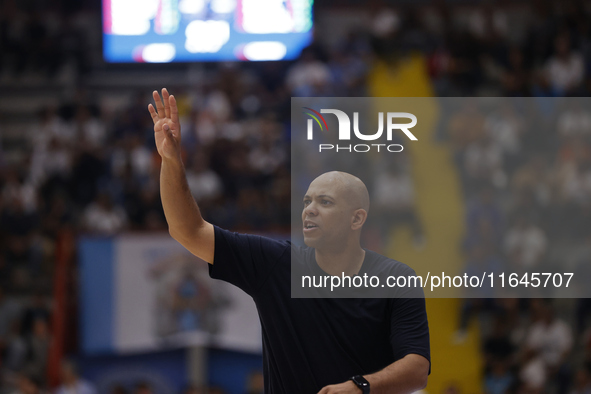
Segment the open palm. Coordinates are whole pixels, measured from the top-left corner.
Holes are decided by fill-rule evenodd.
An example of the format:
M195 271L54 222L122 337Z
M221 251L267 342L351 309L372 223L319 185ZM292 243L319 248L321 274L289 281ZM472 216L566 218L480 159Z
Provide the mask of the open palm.
M158 152L163 159L180 159L180 152L181 130L178 115L178 110L176 101L174 97L168 93L167 88L162 88L162 99L157 91L153 91L153 96L156 106L156 110L152 104L149 104L148 109L151 115L154 125L155 141Z

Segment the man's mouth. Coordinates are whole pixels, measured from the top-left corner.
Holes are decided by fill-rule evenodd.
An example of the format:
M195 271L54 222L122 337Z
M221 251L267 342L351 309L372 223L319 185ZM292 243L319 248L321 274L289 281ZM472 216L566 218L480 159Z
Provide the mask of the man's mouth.
M304 221L304 230L310 230L318 227L318 225L312 222L310 222L306 221L305 223Z

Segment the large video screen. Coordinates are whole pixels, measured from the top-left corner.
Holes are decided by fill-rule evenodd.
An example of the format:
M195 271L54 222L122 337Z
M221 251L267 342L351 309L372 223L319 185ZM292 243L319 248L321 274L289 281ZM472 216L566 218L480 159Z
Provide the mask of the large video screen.
M106 61L116 63L147 62L157 63L203 61L261 61L288 60L296 58L312 40L313 15L312 10L313 0L103 0L103 53Z

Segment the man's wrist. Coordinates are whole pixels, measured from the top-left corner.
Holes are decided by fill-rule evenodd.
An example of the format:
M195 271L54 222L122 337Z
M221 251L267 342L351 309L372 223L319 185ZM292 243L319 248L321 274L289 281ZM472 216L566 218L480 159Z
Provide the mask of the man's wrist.
M369 394L370 392L370 385L369 383L363 376L359 375L355 375L350 379L360 390L363 394Z
M180 169L184 167L183 164L181 156L176 157L172 158L162 157L162 164L165 164L170 167Z

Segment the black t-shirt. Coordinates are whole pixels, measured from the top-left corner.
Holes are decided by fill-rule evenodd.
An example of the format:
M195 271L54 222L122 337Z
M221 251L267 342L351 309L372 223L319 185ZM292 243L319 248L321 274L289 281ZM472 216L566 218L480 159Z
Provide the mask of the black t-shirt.
M215 227L215 249L214 264L209 266L210 277L234 284L253 297L258 311L262 329L265 394L283 393L316 394L323 386L345 382L352 376L374 373L409 354L418 354L430 361L429 333L424 298L339 298L335 299L317 298L291 298L291 244L286 241L278 241L259 236L234 233ZM363 266L369 265L368 260L384 258L367 250ZM314 256L310 248L301 248L299 252L304 256Z

